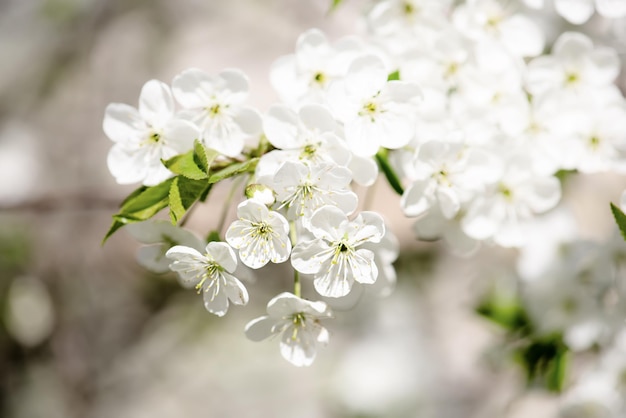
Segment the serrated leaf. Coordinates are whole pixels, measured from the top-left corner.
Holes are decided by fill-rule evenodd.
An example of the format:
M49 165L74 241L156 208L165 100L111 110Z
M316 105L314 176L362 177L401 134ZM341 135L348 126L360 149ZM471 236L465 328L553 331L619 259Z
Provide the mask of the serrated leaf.
M201 169L208 175L210 170L210 166L217 156L219 155L217 151L207 148L201 141L197 140L194 143L194 151L193 149L194 160L199 168Z
M134 191L124 200L118 213L113 216L114 221L103 239L102 244L118 230L126 224L144 221L149 219L168 205L169 199L169 190L174 179L170 178L159 184L154 186L142 186Z
M378 163L388 182L395 192L401 195L405 192L401 184L400 180L394 170L391 166L388 160L388 155L387 150L383 148L376 155L376 159Z
M187 178L196 180L205 179L208 177L207 172L200 168L196 162L195 153L193 150L183 154L175 156L165 161L162 161L166 168L176 174L181 175Z
M234 163L229 165L223 169L217 172L210 175L208 181L211 185L227 178L233 177L240 174L248 172L253 172L260 158L253 158L244 162Z
M175 178L170 187L169 196L170 218L173 224L175 224L182 219L185 214L200 197L209 186L204 180L194 180L179 176Z
M400 80L400 74L399 70L396 70L388 75L388 81Z
M626 216L621 209L612 203L610 204L612 213L619 228L623 238L626 240Z
M103 245L115 232L127 224L119 220L114 218L113 222L104 237L101 243Z

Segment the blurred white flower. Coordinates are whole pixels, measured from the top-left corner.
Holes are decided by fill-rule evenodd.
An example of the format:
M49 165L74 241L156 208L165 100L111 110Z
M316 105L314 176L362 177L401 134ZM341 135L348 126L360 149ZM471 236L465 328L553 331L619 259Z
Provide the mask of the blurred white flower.
M302 299L290 293L284 292L275 297L267 304L267 311L268 315L257 318L247 324L245 328L246 336L253 341L260 341L275 335L281 334L280 349L281 355L292 364L299 367L311 365L316 357L318 345L326 345L329 340L329 332L318 322L322 319L330 318L332 314L326 303L319 301L313 302Z
M170 270L169 268L170 262L165 255L168 250L176 245L182 245L201 251L205 248L205 243L193 233L180 227L171 224L171 222L160 220L152 220L148 221L126 225L126 230L138 241L147 245L140 248L137 253L137 260L140 265L153 272L158 273L164 273Z

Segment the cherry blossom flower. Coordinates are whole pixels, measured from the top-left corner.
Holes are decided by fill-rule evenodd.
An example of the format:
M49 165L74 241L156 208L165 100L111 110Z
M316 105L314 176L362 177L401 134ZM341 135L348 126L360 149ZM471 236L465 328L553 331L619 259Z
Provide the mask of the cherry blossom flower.
M165 255L171 260L170 269L178 273L182 284L186 287L195 287L198 291L203 293L205 308L210 312L220 317L226 315L229 305L229 301L238 305L245 305L248 301L248 292L242 283L232 275L237 266L237 260L234 252L226 243L218 242L209 242L206 247L204 255L192 248L184 246L173 246Z
M138 241L147 245L143 246L138 250L137 259L140 265L153 272L158 273L164 273L170 270L169 268L170 262L166 256L166 252L171 248L177 245L182 245L201 251L205 248L205 243L193 233L180 227L173 225L167 221L156 220L130 224L126 226L126 230Z
M268 209L264 204L254 200L247 200L238 205L237 211L238 219L231 224L226 233L226 241L233 247L238 250L242 262L247 266L254 269L261 268L269 262L280 263L287 260L291 251L291 243L289 239L289 225L286 219L279 213Z
M224 70L216 76L212 76L201 70L192 68L184 71L173 79L173 93L175 98L185 109L180 115L193 122L200 128L205 145L229 157L236 157L243 149L245 140L261 133L261 115L254 109L244 105L248 95L249 85L247 76L239 70L234 69Z
M329 87L331 83L344 77L352 61L364 52L364 47L361 41L355 37L345 37L331 45L325 34L317 29L310 29L299 36L296 45L295 53L281 57L273 64L270 73L270 80L274 88L285 102L293 104L306 102L320 103L324 102Z
M280 207L286 209L288 219L293 220L300 219L306 223L315 210L325 205L334 205L346 214L350 214L356 209L358 201L356 194L349 189L351 174L349 170L345 168L327 164L311 166L297 162L287 161L281 166L269 185L275 191Z
M495 0L467 0L464 4L458 5L453 14L453 22L460 32L475 41L494 40L502 44L512 53L521 57L530 57L539 55L543 49L545 40L542 31L533 21L526 16L517 12L514 3Z
M594 47L592 40L583 34L574 32L565 32L556 40L552 50L552 54L539 57L532 60L528 65L526 82L529 92L535 95L551 90L571 93L583 96L591 91L610 87L614 89L612 84L620 72L620 63L616 53L613 49L606 47Z
M291 260L293 267L301 273L313 275L315 288L322 296L331 297L342 297L349 293L355 281L366 284L371 284L375 282L378 275L378 269L374 261L374 253L370 250L360 247L367 242L374 243L379 243L384 235L385 227L381 216L373 212L361 212L354 221L349 221L346 215L339 209L333 206L323 206L312 215L309 224L304 226L315 236L314 240L300 242L294 247Z
M280 352L285 359L294 365L299 367L311 365L316 357L318 345L327 345L329 338L329 333L320 323L321 319L331 318L332 314L326 303L321 301L314 302L302 299L290 293L284 292L275 297L267 304L267 311L268 315L257 318L247 324L245 328L246 336L253 341L260 341L275 335L280 335Z
M375 56L369 55L356 59L352 64L344 81L333 84L329 92L329 105L338 119L344 123L346 140L349 148L355 155L366 157L375 155L381 146L387 148L396 149L407 145L415 133L416 118L415 113L417 104L421 98L421 91L416 84L399 81L387 81L388 73L382 60Z
M148 186L156 185L173 174L160 162L191 149L194 141L200 135L197 129L192 123L175 117L174 104L169 86L157 80L150 80L142 88L139 100L139 109L120 103L112 103L107 106L103 123L103 131L115 143L108 155L107 162L110 171L120 185L140 182Z

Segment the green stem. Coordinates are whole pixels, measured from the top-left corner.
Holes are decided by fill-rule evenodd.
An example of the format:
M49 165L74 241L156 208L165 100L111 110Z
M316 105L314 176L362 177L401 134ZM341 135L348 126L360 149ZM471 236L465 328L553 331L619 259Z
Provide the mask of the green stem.
M399 195L402 195L404 192L401 182L388 160L388 151L382 147L376 155L376 159L382 171L390 185Z
M233 180L233 184L227 196L223 207L220 216L216 230L220 234L222 234L227 216L229 210L234 196L235 192L239 185L243 176L239 176Z
M301 285L300 276L298 271L294 269L294 295L301 298ZM296 245L297 241L297 236L296 225L295 221L290 221L290 238L292 245L292 247Z

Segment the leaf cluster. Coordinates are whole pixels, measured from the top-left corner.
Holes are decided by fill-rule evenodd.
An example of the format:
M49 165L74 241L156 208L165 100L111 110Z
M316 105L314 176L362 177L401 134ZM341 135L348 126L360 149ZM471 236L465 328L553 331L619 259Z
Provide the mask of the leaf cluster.
M253 172L258 162L258 157L253 157L244 161L230 160L225 163L213 164L219 154L214 150L206 147L200 141L196 141L193 150L162 162L175 176L164 181L154 186L142 186L135 190L122 202L119 212L113 215L113 222L104 238L103 243L118 230L127 224L145 221L151 218L165 208L169 208L170 221L174 224L180 222L193 205L199 201L205 201L213 185L225 179L246 173Z

